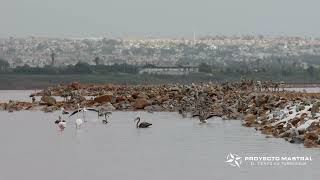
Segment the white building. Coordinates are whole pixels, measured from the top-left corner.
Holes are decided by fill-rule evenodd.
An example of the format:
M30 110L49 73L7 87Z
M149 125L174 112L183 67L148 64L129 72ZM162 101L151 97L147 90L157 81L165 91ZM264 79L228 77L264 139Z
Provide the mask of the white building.
M153 74L170 75L186 75L194 72L198 72L199 70L199 68L197 67L193 67L189 66L191 67L149 67L140 69L139 74L147 73L148 74Z

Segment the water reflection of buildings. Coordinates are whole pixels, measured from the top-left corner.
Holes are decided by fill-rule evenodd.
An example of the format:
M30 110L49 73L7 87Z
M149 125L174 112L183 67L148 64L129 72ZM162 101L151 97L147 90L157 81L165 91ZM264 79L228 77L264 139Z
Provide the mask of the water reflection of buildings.
M139 74L147 73L148 74L153 74L170 75L186 75L191 73L198 72L199 70L199 68L195 66L185 66L167 67L159 67L156 66L152 67L148 67L142 68L139 70Z

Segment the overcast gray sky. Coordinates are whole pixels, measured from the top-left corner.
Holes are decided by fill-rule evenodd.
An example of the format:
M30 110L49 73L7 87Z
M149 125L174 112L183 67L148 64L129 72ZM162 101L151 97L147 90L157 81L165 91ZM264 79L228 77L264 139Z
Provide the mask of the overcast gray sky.
M148 36L165 37L191 37L194 31L199 35L233 35L254 34L279 35L320 36L320 0L0 0L0 37L16 36L20 37L33 35L38 36L63 37L121 37L144 37Z

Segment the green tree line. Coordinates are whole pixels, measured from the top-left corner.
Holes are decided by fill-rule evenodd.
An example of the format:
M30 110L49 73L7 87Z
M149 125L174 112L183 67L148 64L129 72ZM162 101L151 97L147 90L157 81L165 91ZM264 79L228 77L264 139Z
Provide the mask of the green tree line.
M26 64L23 66L18 66L14 68L10 68L9 64L7 61L0 59L0 73L13 74L67 74L97 74L118 73L129 73L134 74L138 73L138 71L139 67L127 64L102 65L103 64L92 65L82 62L78 62L78 63L74 65L62 66L57 66L47 65L43 67L30 67L30 66Z

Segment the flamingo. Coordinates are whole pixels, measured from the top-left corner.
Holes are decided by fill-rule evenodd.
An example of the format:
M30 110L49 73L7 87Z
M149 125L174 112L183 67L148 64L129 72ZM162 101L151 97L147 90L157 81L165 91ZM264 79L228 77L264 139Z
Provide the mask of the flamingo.
M93 109L92 110L92 111L96 111L98 114L98 118L102 116L104 116L104 120L103 118L102 123L106 124L108 123L107 118L109 118L112 113L113 109L114 111L115 109L111 103L109 101L107 104L97 110Z
M55 125L56 123L57 125L60 129L62 132L66 127L66 121L61 119L63 118L60 116L59 115L59 119L55 121Z
M88 110L97 112L98 114L98 120L100 116L101 117L104 116L104 119L102 121L103 124L107 124L108 123L107 118L109 118L112 113L112 112L107 110L103 108L102 108L98 110L94 109L88 109Z
M138 118L134 119L134 121L137 121L136 126L138 128L147 128L153 124L146 122L145 121L140 123L140 117L136 117Z
M80 106L81 105L77 104L78 108L77 110L70 114L69 118L75 114L77 114L76 124L76 128L79 129L83 123L84 122L86 122L86 118L85 120L86 115L85 112L87 112L89 109L89 111L93 111L97 112L97 110L90 108L85 108L87 107L80 108ZM83 121L81 118L80 119L78 113L81 112L82 112L83 117Z
M214 117L218 116L219 118L219 115L213 114L209 112L207 112L207 113L203 111L198 111L200 112L196 112L191 116L194 117L199 117L200 124L205 124L209 122L207 120L213 117Z
M82 124L83 124L83 120L79 118L77 118L76 121L75 125L76 123L76 129L80 129Z
M103 125L104 124L107 124L108 123L107 118L109 118L112 113L113 112L106 111L108 112L98 111L98 117L103 116L106 118L102 120Z
M76 129L82 128L81 127L82 123L83 125L83 121L80 117L79 119L79 114L76 113L81 112L81 111L79 108L78 110L73 112L69 117L70 117L75 114L77 114L77 118L75 123L76 127ZM84 111L83 113L83 119L84 117Z

